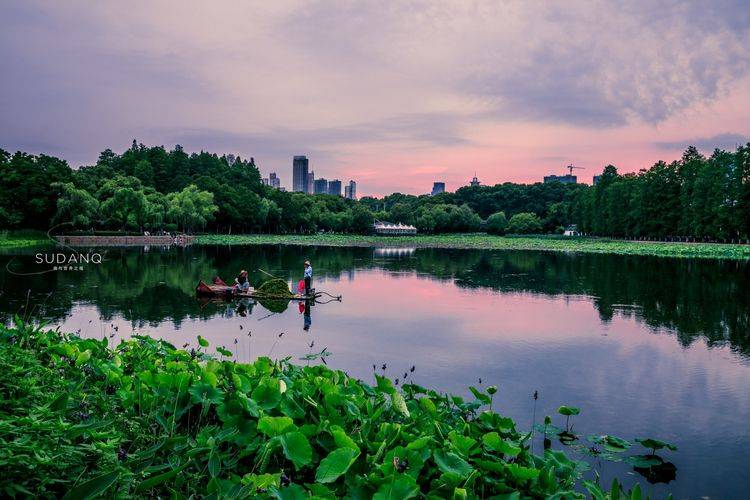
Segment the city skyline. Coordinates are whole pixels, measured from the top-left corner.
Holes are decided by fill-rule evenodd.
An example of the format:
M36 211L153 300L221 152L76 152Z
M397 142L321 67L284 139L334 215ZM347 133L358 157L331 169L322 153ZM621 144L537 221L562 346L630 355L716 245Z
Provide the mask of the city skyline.
M675 161L691 143L708 155L715 147L731 149L750 140L750 20L743 0L634 2L625 6L615 2L425 2L416 8L409 2L363 2L344 8L334 4L289 1L214 5L188 1L182 4L180 23L174 23L174 5L156 0L145 10L118 3L53 3L12 0L0 4L0 52L5 76L0 82L0 148L59 156L75 167L94 163L102 149L127 150L133 138L145 144L254 157L264 177L276 171L289 189L288 158L301 150L325 167L326 178L358 179L363 196L397 192L424 194L436 180L445 181L448 192L468 183L475 172L486 186L501 182L534 183L551 174L562 175L569 162L587 169L577 175L588 182L609 163L623 172L636 172L660 160Z

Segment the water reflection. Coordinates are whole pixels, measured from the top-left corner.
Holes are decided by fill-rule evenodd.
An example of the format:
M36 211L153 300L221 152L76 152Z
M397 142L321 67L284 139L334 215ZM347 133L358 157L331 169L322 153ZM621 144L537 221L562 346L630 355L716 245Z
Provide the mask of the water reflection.
M666 454L664 470L640 470L649 481L672 481L648 487L650 495L661 498L670 490L678 497L737 497L750 487L741 459L750 444L745 428L750 415L750 339L750 266L746 263L533 252L499 252L416 249L412 252L381 252L365 249L272 247L197 247L163 250L109 250L104 263L81 272L61 272L21 279L4 271L0 276L0 314L6 322L13 313L34 309L33 314L86 336L117 339L135 332L161 337L177 345L193 345L198 334L231 351L239 362L261 356L290 357L297 362L327 362L357 378L372 380L372 371L463 395L468 386L499 385L496 406L528 430L563 404L583 408L575 423L582 444L587 434L608 433L627 438L655 436L679 445L679 451ZM252 285L264 277L259 268L295 283L300 279L300 254L311 260L316 272L316 289L344 295L342 304L199 300L193 291L199 279L233 276L237 269L248 269ZM616 475L632 483L640 478L630 465L593 462L605 485ZM12 264L33 271L33 250L17 257ZM540 436L536 450L545 444Z
M0 282L6 300L0 306L0 316L4 320L24 306L27 299L37 307L36 313L54 321L64 319L76 302L95 304L104 320L119 316L131 321L134 327L154 326L169 320L177 327L187 318L206 318L219 313L217 308L195 308L194 288L199 279L217 275L226 277L243 267L249 268L251 284L264 279L261 268L296 284L299 256L302 252L315 262L316 276L332 286L340 279L354 280L358 272L380 268L394 276L413 273L429 279L451 281L460 288L569 297L590 296L602 322L609 322L616 316L638 319L653 329L665 329L675 334L682 346L689 346L701 337L710 345L728 345L744 356L750 355L750 267L747 263L663 258L532 252L498 252L421 249L312 248L278 247L201 247L141 250L135 249L109 249L104 264L87 266L85 272L59 272L38 276L18 277L3 271ZM20 272L34 271L34 262L30 251L15 258L11 267ZM283 313L290 304L286 301L266 301L262 306L275 313ZM309 307L305 307L305 326L309 329ZM11 257L3 255L3 268ZM447 303L435 307L451 307Z

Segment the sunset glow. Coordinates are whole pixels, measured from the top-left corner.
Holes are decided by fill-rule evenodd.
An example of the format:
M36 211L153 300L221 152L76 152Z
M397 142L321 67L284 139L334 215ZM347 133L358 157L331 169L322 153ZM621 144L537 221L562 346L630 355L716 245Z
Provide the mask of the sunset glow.
M254 157L263 175L277 171L284 186L290 187L292 155L305 154L317 176L357 180L360 196L395 192L427 193L435 180L446 181L448 191L467 184L475 173L483 184L540 181L545 174L563 174L569 162L586 169L575 172L586 183L610 162L626 173L648 167L658 160L675 160L690 143L709 153L716 147L732 149L750 137L750 23L746 4L729 0L717 2L634 2L623 8L611 2L562 2L539 4L524 2L259 2L255 3L157 2L5 2L1 8L0 53L4 75L0 82L0 148L61 156L73 166L93 164L102 149L125 150L134 138L142 143Z

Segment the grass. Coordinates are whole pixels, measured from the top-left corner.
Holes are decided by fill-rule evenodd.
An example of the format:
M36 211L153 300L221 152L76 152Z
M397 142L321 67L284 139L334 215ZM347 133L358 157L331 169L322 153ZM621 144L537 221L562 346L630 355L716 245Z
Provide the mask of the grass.
M617 240L604 238L544 236L494 236L481 233L455 234L400 236L395 237L333 234L303 235L201 235L196 238L197 244L244 245L279 244L294 245L386 247L445 248L508 250L535 250L565 252L578 252L607 254L719 259L750 259L750 245L705 243L650 242Z
M85 339L32 325L15 318L15 328L0 327L0 493L7 497L128 498L380 498L584 498L583 490L596 499L641 499L640 487L625 493L617 480L609 489L581 478L587 463L571 460L565 452L546 448L537 454L530 450L531 434L517 429L514 421L492 410L494 387L484 392L471 387L475 400L467 401L412 384L398 384L376 374L373 386L322 365L308 363L325 357L326 351L302 358L308 366L261 358L248 365L231 360L232 353L222 347L211 349L208 341L199 336L197 347L179 349L161 340L137 336L111 347L106 339ZM595 437L622 452L630 443L605 436ZM552 426L545 417L545 437ZM647 443L668 444L652 439Z
M40 231L2 231L0 234L0 249L6 249L19 248L49 244L50 242L44 233Z

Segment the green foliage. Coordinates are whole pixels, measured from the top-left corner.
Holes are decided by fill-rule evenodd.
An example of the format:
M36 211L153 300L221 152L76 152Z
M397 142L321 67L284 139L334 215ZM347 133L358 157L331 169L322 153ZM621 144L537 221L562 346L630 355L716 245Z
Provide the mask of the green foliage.
M513 215L508 223L507 232L514 234L532 234L541 232L542 228L542 222L536 214L532 213L519 213L514 215Z
M341 233L369 233L374 218L415 225L421 233L477 232L484 217L488 219L488 233L502 234L502 220L494 216L501 212L510 218L508 232L522 234L543 232L552 233L573 223L585 234L623 238L737 242L750 240L750 144L738 147L735 152L717 150L707 158L691 146L679 160L668 163L661 161L635 174L619 175L615 166L606 165L596 186L557 183L507 184L460 188L454 193L417 196L395 193L379 199L368 197L355 201L329 195L308 195L281 191L262 185L256 162L203 152L187 155L179 145L169 152L162 147L147 147L134 141L132 147L119 155L108 149L102 152L96 164L73 171L64 160L44 155L12 154L0 149L0 227L48 229L52 221L72 223L81 228L136 230L175 230L255 233L259 232L308 234L323 231Z
M256 295L263 295L271 297L288 297L292 296L288 284L285 280L276 278L264 282L255 289Z
M632 255L716 259L750 259L750 245L730 245L706 243L696 243L638 242L589 237L573 238L554 236L518 237L499 237L480 234L454 234L380 237L374 236L324 234L326 235L199 235L196 239L197 244L216 245L290 245L346 247L369 246L437 248L487 249L510 250L539 250L563 252L577 252L599 254Z
M525 440L512 421L493 412L480 410L482 402L469 402L409 384L398 390L382 376L374 388L323 366L299 366L262 357L250 365L216 360L201 350L184 351L158 339L136 336L111 349L106 340L85 339L20 324L16 329L0 327L0 393L6 395L0 402L0 491L12 495L86 498L113 493L125 497L168 497L204 496L278 498L342 497L407 498L422 495L434 498L507 496L584 498L575 491L582 468L561 452L546 450L543 455L532 455ZM585 483L587 490L598 492L598 485Z
M501 235L505 234L508 228L508 221L506 217L504 212L498 212L488 217L486 223L486 229L489 234Z

